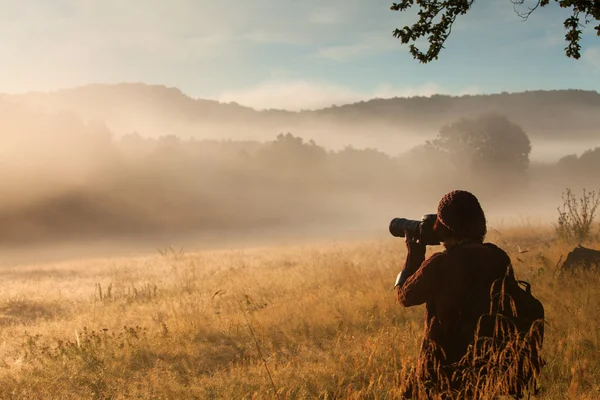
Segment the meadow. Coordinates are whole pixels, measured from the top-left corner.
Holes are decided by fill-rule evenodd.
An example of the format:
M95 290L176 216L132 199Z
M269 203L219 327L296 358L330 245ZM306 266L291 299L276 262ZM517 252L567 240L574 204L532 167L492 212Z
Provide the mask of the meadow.
M142 257L85 259L42 264L1 266L2 286L0 290L0 399L398 399L407 369L415 363L423 331L423 306L403 309L396 302L392 286L406 256L403 240L393 238L193 252L170 248ZM592 272L561 278L556 268L572 247L557 241L551 228L525 224L491 231L487 238L509 252L519 278L530 281L534 295L544 302L547 318L544 354L547 363L543 372L539 399L600 399L600 273ZM587 245L600 248L597 240Z

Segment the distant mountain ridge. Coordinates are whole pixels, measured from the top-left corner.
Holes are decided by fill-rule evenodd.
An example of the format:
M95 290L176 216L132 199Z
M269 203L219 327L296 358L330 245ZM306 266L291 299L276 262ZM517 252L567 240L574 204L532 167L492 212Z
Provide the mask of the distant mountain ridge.
M409 132L433 134L443 125L461 118L492 112L502 114L522 126L531 136L552 139L600 139L600 92L584 90L547 90L461 96L437 95L422 97L375 99L314 110L297 111L275 110L260 111L234 103L222 103L214 100L194 99L176 88L138 83L96 84L44 93L40 92L0 95L1 101L19 102L44 111L69 111L86 120L103 120L118 136L135 131L143 135L154 136L172 134L202 138L207 136L236 138L244 133L244 129L259 131L270 137L278 131L303 131L337 129L347 132L349 136L374 134L391 135Z

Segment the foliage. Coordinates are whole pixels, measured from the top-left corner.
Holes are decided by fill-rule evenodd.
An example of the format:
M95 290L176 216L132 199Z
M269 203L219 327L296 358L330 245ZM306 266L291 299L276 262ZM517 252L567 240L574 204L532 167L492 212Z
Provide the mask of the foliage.
M494 171L523 172L528 168L531 146L528 136L521 127L502 116L494 114L487 114L473 119L463 118L441 128L437 137L427 145L438 151L459 171L471 170L480 171Z
M393 36L400 39L402 44L407 44L411 43L409 47L411 55L422 63L427 63L437 59L445 43L452 31L452 27L458 16L467 14L473 6L474 0L451 0L447 1L437 0L432 1L420 0L403 0L399 3L393 3L391 10L395 11L406 12L416 3L420 9L418 13L419 19L413 25L394 30ZM596 0L553 0L562 8L571 8L571 15L563 22L566 30L565 39L567 43L565 50L567 57L578 59L580 58L582 27L594 20L599 23L594 28L600 37L600 3ZM525 13L517 11L517 15L526 20L532 12L539 7L544 7L550 5L550 0L537 0L536 4ZM429 45L428 49L424 52L416 47L414 43L421 38L427 38ZM524 4L526 0L510 0L516 8Z
M314 142L286 132L267 142L219 141L186 139L175 135L147 138L134 133L117 140L105 139L104 148L94 143L95 151L86 158L89 169L73 168L70 163L73 158L62 154L86 154L77 143L67 146L44 147L49 159L59 155L50 168L45 168L46 159L35 159L30 162L38 167L35 175L27 176L16 163L12 176L21 178L19 182L3 181L0 187L9 193L2 201L15 197L15 205L9 208L0 202L0 237L5 241L33 241L64 238L82 238L95 235L118 234L179 233L185 230L235 229L262 228L285 224L302 224L313 219L324 221L335 217L335 213L349 212L328 200L338 195L367 190L375 197L387 190L390 197L394 194L388 188L394 178L402 176L402 172L387 154L371 149L347 149L330 151ZM49 175L45 180L56 183L51 187L40 185L40 173ZM72 182L66 172L68 165L77 175L77 181ZM27 154L27 148L18 148L16 154ZM81 136L86 137L88 132L82 128Z
M562 195L563 204L558 209L559 216L555 230L557 236L560 240L571 243L572 242L580 243L590 239L591 232L597 209L600 204L600 193L593 191L589 192L583 189L581 197L578 200L569 188Z
M273 171L285 172L288 174L297 174L302 171L307 172L315 169L322 170L328 155L326 150L322 147L317 145L313 139L305 142L303 138L289 134L279 134L274 141L268 142L264 147L260 149L257 155L258 161L268 168L273 168Z
M397 99L381 103L377 101L354 107L340 107L340 111L357 112L359 121L364 117L361 110L394 110L398 123L386 125L389 132L375 132L372 143L381 141L382 150L349 147L333 150L307 138L308 132L281 134L264 142L245 140L196 140L185 136L185 131L155 137L134 133L119 137L101 123L86 123L70 115L0 109L1 146L3 167L0 173L0 240L4 243L45 242L59 240L81 240L111 237L144 237L156 234L171 236L187 233L199 234L218 230L238 233L258 229L266 231L285 227L304 228L308 224L330 225L371 223L398 210L408 213L420 206L421 200L438 196L459 186L468 186L482 196L502 201L527 185L547 186L549 192L564 188L568 183L556 182L557 174L551 168L527 171L528 179L514 179L514 170L523 171L527 163L528 143L521 130L500 116L485 123L477 119L458 122L442 129L437 140L408 152L410 146L404 139L414 129L409 114L429 115L431 129L439 129L438 121L452 121L452 114L477 115L486 105L468 113L467 109L483 102L480 96L455 98L435 95L431 98ZM554 105L565 99L565 92L547 93L531 92L515 96L496 95L491 101L521 109L540 97ZM575 174L586 172L586 180L594 181L598 151L582 155L578 161L579 169L567 171L560 179L570 182ZM576 104L596 104L600 97L596 93L587 95ZM466 139L470 153L459 152L455 137ZM505 183L497 183L500 170L507 172ZM538 118L545 124L555 124L556 119ZM520 198L532 199L531 193L523 190ZM574 90L569 96L579 100L581 93ZM351 140L353 131L339 128ZM444 110L453 109L455 104L461 104L450 114ZM538 199L545 195L536 190L535 195ZM514 152L521 142L522 152ZM404 149L407 153L393 158ZM523 121L520 113L514 120ZM399 123L406 116L408 123ZM471 170L480 174L465 174Z
M600 170L600 147L596 147L596 148L585 151L579 156L573 154L562 157L557 163L557 167L561 173L574 177L583 178L593 178L597 176L597 171Z
M333 154L331 158L332 166L332 170L344 180L357 182L362 185L368 185L369 182L383 184L385 183L386 175L380 173L386 171L389 173L398 169L392 158L386 154L376 149L369 148L361 149L354 148L353 146L347 146L342 150Z

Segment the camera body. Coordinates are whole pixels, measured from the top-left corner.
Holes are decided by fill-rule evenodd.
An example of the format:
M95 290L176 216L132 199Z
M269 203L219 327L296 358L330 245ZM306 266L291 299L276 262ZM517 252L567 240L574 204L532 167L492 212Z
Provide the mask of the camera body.
M434 232L434 225L437 219L437 214L425 214L420 221L403 218L395 218L391 220L389 227L390 233L395 237L405 237L405 231L410 232L411 236L416 239L422 244L427 245L439 245L441 241Z

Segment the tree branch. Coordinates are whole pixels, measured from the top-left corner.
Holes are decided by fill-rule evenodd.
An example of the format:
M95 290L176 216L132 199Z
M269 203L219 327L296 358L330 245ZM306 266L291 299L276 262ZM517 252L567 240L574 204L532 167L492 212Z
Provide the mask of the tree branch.
M538 0L535 5L536 6L530 7L528 7L528 11L526 12L522 12L517 8L525 3L525 0L510 0L513 5L513 9L518 16L524 21L526 21L533 12L541 6L542 0Z
M397 11L406 11L416 2L420 8L418 14L420 19L411 26L405 26L404 28L394 30L393 36L400 39L402 44L413 42L410 46L410 52L414 58L419 60L422 63L426 63L438 58L438 56L450 34L454 23L458 15L466 14L475 0L434 1L420 0L404 0L400 3L393 3L390 10ZM413 43L424 37L428 37L429 47L426 53L422 51ZM436 23L432 22L440 16L440 21Z
M393 31L393 37L400 39L402 44L409 44L410 54L422 63L427 63L437 59L452 31L453 24L458 16L466 14L471 8L475 0L403 0L399 3L395 3L389 8L393 11L405 12L416 4L419 8L417 21L411 25ZM564 21L564 27L566 31L565 38L567 45L565 52L568 58L580 59L582 29L593 20L600 21L600 0L554 0L557 5L571 10L571 16ZM510 0L513 5L513 10L523 21L527 21L531 14L539 8L549 5L551 0L535 0L532 7L527 6L527 12L520 9L528 0ZM415 43L423 38L427 38L428 49L423 51L418 48ZM593 28L600 37L600 23Z

